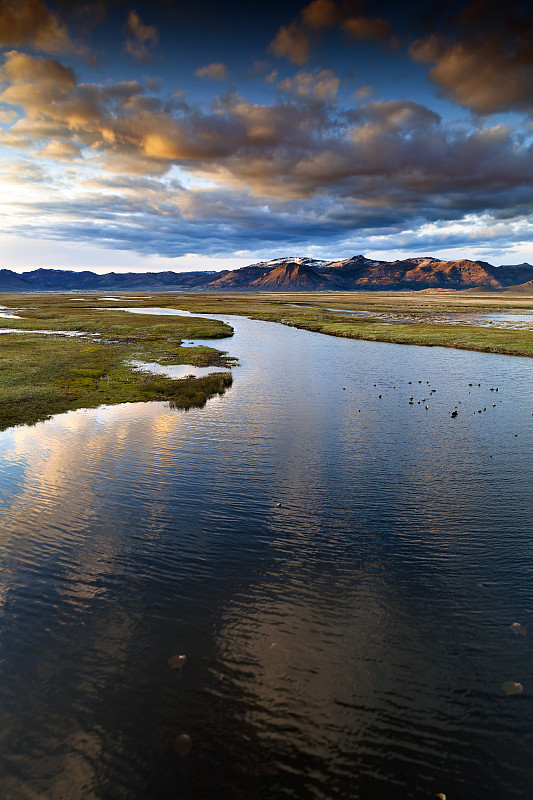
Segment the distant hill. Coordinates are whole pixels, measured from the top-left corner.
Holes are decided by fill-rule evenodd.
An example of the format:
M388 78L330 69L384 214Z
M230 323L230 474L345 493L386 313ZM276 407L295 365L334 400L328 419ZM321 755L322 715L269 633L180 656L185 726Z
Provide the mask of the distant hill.
M522 284L507 287L505 290L505 293L514 294L514 293L523 294L533 294L533 280L530 280Z
M431 257L412 257L388 262L366 258L363 254L341 260L326 261L303 257L280 258L256 263L239 269L215 272L197 271L186 272L110 273L102 275L89 271L80 272L55 269L38 269L20 274L6 269L0 271L0 292L53 291L210 291L303 291L336 290L347 291L420 290L433 289L499 291L512 287L515 291L528 292L533 278L533 266L529 264L494 266L486 262L463 259L447 261Z
M21 276L9 270L3 269L0 272L0 287L1 291L10 292L18 292L31 291L32 287L30 283L22 278Z
M251 283L250 288L255 290L284 291L304 290L310 291L327 288L327 280L310 267L294 262L289 261L278 266L262 275L262 276Z

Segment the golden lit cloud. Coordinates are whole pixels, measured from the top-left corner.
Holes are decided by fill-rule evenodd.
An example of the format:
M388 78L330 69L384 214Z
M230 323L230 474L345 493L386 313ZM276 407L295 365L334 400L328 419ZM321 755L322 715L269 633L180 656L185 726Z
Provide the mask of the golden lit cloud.
M146 60L150 57L149 46L152 47L156 46L158 42L158 33L155 27L143 24L136 12L132 10L129 14L127 24L127 29L131 35L126 41L124 48L127 53L137 60L141 61Z
M390 25L386 20L376 17L357 16L349 18L343 22L342 26L344 31L353 38L381 41L387 39L390 35Z
M28 46L47 53L58 53L80 52L81 48L72 41L66 28L57 15L51 12L42 0L0 0L0 47L13 47Z
M284 58L300 66L304 64L309 58L311 49L318 44L317 32L323 29L330 29L338 26L351 38L387 43L392 43L391 29L390 22L377 16L353 15L353 8L348 4L338 4L331 0L313 0L310 4L303 8L298 18L288 25L280 28L268 49L275 55Z
M56 60L33 57L17 51L10 51L5 54L5 62L0 71L0 80L13 84L24 83L30 85L63 87L72 88L75 83L75 73L71 68L66 67Z
M302 19L305 25L311 28L317 29L333 27L339 22L342 16L340 7L332 0L314 0L302 10Z
M361 87L355 91L354 96L357 101L365 101L375 93L374 87L367 85Z
M80 157L81 153L80 148L72 143L55 140L50 140L40 152L40 155L59 161L69 161Z
M430 78L445 94L458 103L470 108L480 115L514 110L533 111L533 62L530 45L524 38L502 40L498 37L491 37L478 41L455 41L433 35L416 40L410 47L410 54L415 61L434 64L429 74Z
M195 74L197 77L210 79L218 81L225 81L229 80L230 76L228 69L223 63L213 63L196 70Z
M156 133L150 133L145 138L143 144L144 154L149 157L167 159L179 159L182 154L175 139Z
M0 123L9 124L15 121L18 117L18 113L12 109L8 110L0 110Z
M310 48L310 44L308 36L297 23L293 22L288 26L281 27L269 47L269 49L275 56L285 58L291 62L301 66L306 62L309 56Z
M278 88L282 91L302 97L313 97L319 100L333 100L337 94L340 82L333 72L329 70L322 70L313 73L311 72L300 71L292 78L288 78L283 80L278 84Z

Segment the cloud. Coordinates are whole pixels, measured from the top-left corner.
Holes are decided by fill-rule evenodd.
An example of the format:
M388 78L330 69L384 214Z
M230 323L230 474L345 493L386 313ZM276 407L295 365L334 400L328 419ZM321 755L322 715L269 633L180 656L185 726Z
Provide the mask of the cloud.
M310 28L317 29L334 27L342 19L342 13L340 7L332 0L314 0L302 10L302 19L305 25Z
M10 124L15 121L18 117L18 113L14 110L10 109L11 110L5 110L1 109L0 112L0 123L6 124Z
M389 45L395 43L395 39L391 34L391 27L389 22L379 17L361 15L354 15L352 5L348 3L338 4L331 0L313 0L310 4L303 8L298 18L286 26L282 26L269 46L269 50L276 56L284 58L300 66L307 62L311 51L318 41L316 34L321 30L339 27L351 38L380 42Z
M200 78L205 78L223 82L230 80L230 74L225 64L221 63L213 63L196 70L195 75Z
M530 4L504 2L500 0L469 0L458 13L447 18L429 34L421 36L411 44L409 52L414 61L433 65L428 75L446 97L480 115L515 111L533 114L533 53L531 45L531 31L533 27L533 10Z
M0 80L13 85L21 85L51 86L61 89L69 89L75 85L75 73L73 69L65 66L55 59L38 58L16 51L10 51L5 54L5 61L3 66L0 70Z
M340 82L333 72L329 70L322 70L312 72L300 71L292 78L286 78L278 83L278 89L283 92L296 95L301 98L312 97L321 101L333 100L337 94Z
M533 241L533 227L527 214L513 214L500 219L498 213L466 211L460 214L433 216L422 209L413 209L405 213L400 209L375 206L343 205L320 196L305 202L271 203L266 214L264 203L242 190L225 189L188 191L178 186L169 187L156 181L123 180L96 187L93 195L87 193L76 201L58 196L30 206L31 219L19 228L11 225L11 231L31 237L101 244L110 249L135 251L140 254L174 258L197 252L213 256L246 250L251 253L262 251L265 258L286 255L287 251L307 252L310 240L328 258L333 251L349 254L379 250L401 249L416 252L458 248L464 258L465 239L471 249L494 251L513 248L520 242Z
M265 76L265 83L268 84L272 85L276 82L278 75L279 74L277 69L273 69L269 74Z
M267 71L271 65L268 61L254 60L252 67L247 70L245 77L248 79L258 78L263 76Z
M81 52L81 48L71 40L67 29L56 14L50 11L42 0L0 0L0 47L14 47L27 46L46 53L56 54L74 52Z
M309 56L310 48L310 42L308 36L298 23L294 22L287 26L282 26L271 43L269 49L275 56L285 58L291 62L301 66L306 62Z
M0 174L3 182L21 186L26 186L34 184L49 184L50 177L42 165L38 163L19 160L7 159L0 160Z
M357 16L346 19L342 24L343 30L350 36L357 39L363 39L377 41L386 41L390 36L390 23L382 18L374 17Z
M345 110L337 99L338 78L328 70L301 70L279 85L289 95L267 104L254 103L234 91L222 93L208 110L187 104L181 97L151 97L142 84L134 80L102 85L79 82L75 72L58 61L9 50L0 71L0 102L18 112L17 118L0 136L1 145L25 150L54 170L52 161L69 165L61 172L65 195L27 204L25 225L42 235L57 212L56 234L111 242L143 252L177 255L193 251L195 237L206 253L241 245L283 241L295 247L309 238L338 242L356 229L385 236L432 223L465 219L469 215L514 218L522 231L533 200L533 145L509 126L497 125L471 128L446 123L433 110L412 101L373 101ZM102 197L102 184L108 186L106 198ZM36 208L43 220L32 217Z
M124 47L125 51L138 61L145 61L149 59L151 55L148 47L155 47L158 42L158 33L156 28L142 23L137 13L132 10L129 14L127 24L127 28L131 35L126 41Z
M42 149L39 154L45 157L50 158L56 161L70 161L80 157L81 153L81 149L72 143L63 141L54 140L52 139Z
M366 100L374 94L375 94L375 89L369 85L365 85L358 88L354 93L354 97L358 102Z
M437 113L420 104L413 101L402 100L385 102L379 101L370 102L355 110L348 111L345 116L351 123L355 123L359 126L357 130L365 130L369 127L380 132L405 132L421 131L428 134L439 126L442 120Z
M410 48L411 57L417 62L435 64L428 75L442 92L460 105L470 108L476 113L482 115L510 111L520 111L533 112L533 60L531 54L530 44L506 41L455 42L434 36L430 36L415 41Z

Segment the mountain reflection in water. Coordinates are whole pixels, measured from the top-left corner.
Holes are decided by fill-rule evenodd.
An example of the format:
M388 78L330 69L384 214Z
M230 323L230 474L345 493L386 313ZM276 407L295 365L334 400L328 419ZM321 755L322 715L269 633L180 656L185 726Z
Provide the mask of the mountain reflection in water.
M530 637L513 635L512 622L528 626L532 599L531 461L533 456L531 360L475 353L342 340L262 322L222 317L235 328L235 338L218 343L240 359L231 390L201 408L179 413L158 402L69 413L30 428L14 428L1 434L0 647L1 786L8 799L183 798L189 800L287 798L400 799L433 797L438 791L463 800L527 800L533 780L531 710L533 667ZM508 679L523 684L524 694L507 697L500 687ZM180 652L188 656L183 669L171 670L167 660ZM192 744L188 754L175 742L186 733Z

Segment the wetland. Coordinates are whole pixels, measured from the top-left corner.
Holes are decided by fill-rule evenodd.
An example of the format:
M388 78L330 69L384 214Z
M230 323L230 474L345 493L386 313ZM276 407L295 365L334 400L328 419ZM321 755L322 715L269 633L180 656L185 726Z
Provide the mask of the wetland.
M336 311L288 306L302 302L317 305L317 298L152 295L129 313L98 295L26 296L2 299L22 317L1 325L82 333L71 338L31 333L1 336L4 382L15 410L34 381L41 405L34 414L54 417L29 426L24 408L0 434L0 696L2 788L9 800L61 799L260 800L420 800L442 793L450 800L529 800L531 781L533 655L530 634L533 596L531 462L533 458L533 391L528 331L484 330L487 340L464 340L478 346L516 348L515 355L459 349L449 346L420 347L353 337L351 327L329 337L311 328L353 324ZM158 364L164 370L185 364L232 371L233 382L186 405L181 387L207 379L174 379L140 372L133 362ZM441 314L440 298L337 298L327 295L318 304L382 314ZM483 298L482 314L527 309L527 300L507 303ZM50 386L63 405L54 410L44 394ZM462 313L480 313L475 301L466 297ZM425 323L438 337L451 327ZM97 394L107 379L115 394ZM76 397L61 399L73 380Z
M108 296L101 293L4 294L0 299L0 331L3 335L0 352L0 429L16 424L36 422L53 414L77 408L143 400L168 400L181 409L203 404L214 392L223 392L231 383L231 367L235 363L228 351L213 347L213 341L219 339L230 347L232 328L213 317L217 313L243 316L279 323L332 336L404 344L447 347L529 357L533 355L533 337L527 312L532 304L529 296L422 293L318 293L198 294L169 293ZM227 367L225 375L218 372L180 382L162 373L143 371L133 363L141 361L169 365L190 365L196 368ZM176 309L188 311L190 316L174 315ZM202 339L210 340L212 346L202 345ZM127 302L127 308L116 306L120 301ZM185 343L193 338L194 347Z

